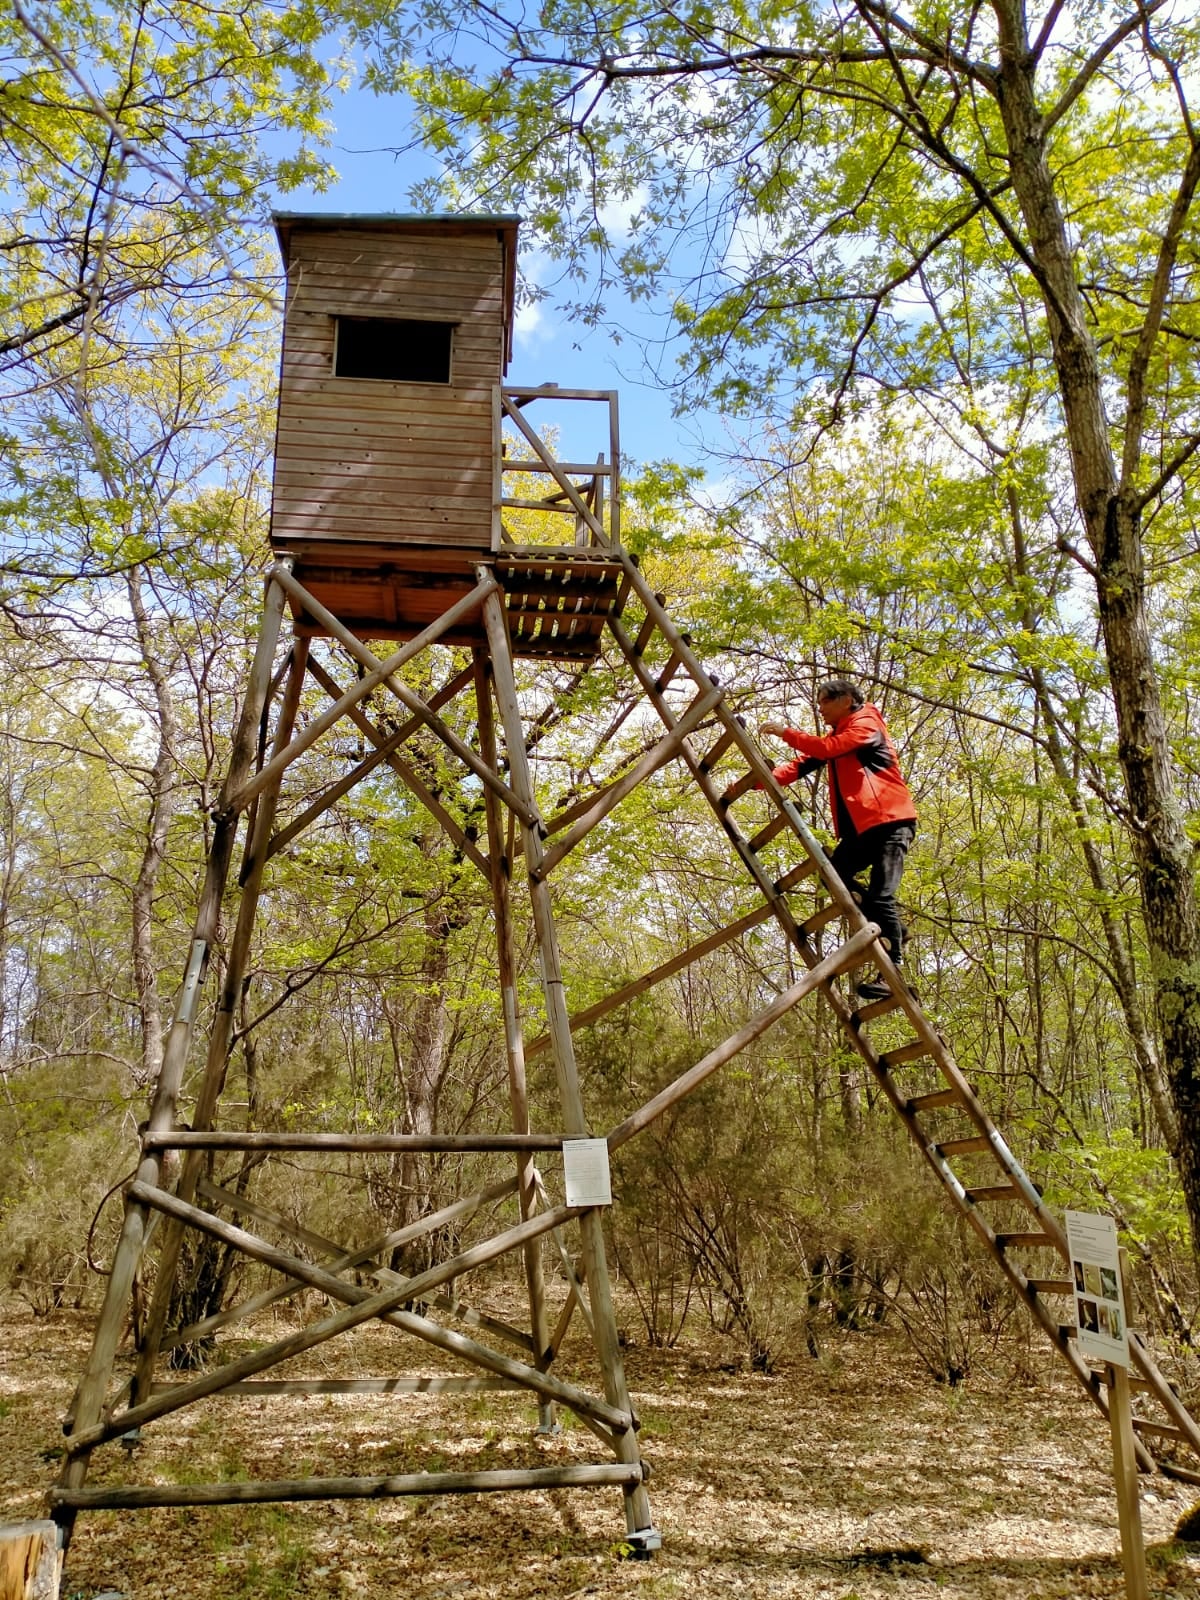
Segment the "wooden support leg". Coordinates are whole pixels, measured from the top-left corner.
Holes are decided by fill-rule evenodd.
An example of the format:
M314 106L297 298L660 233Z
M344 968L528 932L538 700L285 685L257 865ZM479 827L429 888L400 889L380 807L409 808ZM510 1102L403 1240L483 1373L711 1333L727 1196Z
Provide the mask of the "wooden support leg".
M497 954L513 1132L530 1131L523 1039L516 986L516 971L510 901L510 862L505 852L503 820L496 795L491 789L484 792L488 837L488 861L497 938ZM541 1241L532 1241L525 1247L524 1258L536 1365L545 1370L553 1356L546 1306ZM475 652L476 688L481 753L485 761L496 771L497 753L490 684L483 652ZM537 1206L535 1165L532 1156L522 1155L516 1159L521 1219L527 1219ZM557 1427L553 1403L544 1400L539 1403L539 1432L551 1432Z
M236 815L223 817L215 828L183 983L178 996L148 1123L148 1132L167 1133L176 1123L178 1098L194 1028L196 1008L218 922L221 900L231 862L237 827ZM148 1210L142 1203L128 1202L88 1363L70 1408L68 1432L88 1430L99 1421L146 1236ZM272 675L273 662L280 635L285 597L273 574L267 584L263 622L234 741L222 801L246 780L254 760L258 728ZM85 1482L90 1457L85 1453L70 1459L61 1478L62 1487L77 1489ZM158 1186L163 1152L150 1148L143 1156L136 1175L141 1182ZM55 1514L68 1540L74 1513L65 1507Z
M564 1130L569 1137L588 1137L590 1133L585 1116L563 986L549 887L537 877L543 862L542 830L523 821L525 855L548 1021L564 1118ZM583 1256L590 1290L597 1351L603 1369L606 1398L617 1409L632 1414L618 1339L599 1210L594 1208L580 1215ZM526 809L540 820L529 769L503 606L494 592L483 603L497 703L504 728L512 789ZM662 1542L652 1523L648 1496L642 1482L625 1488L627 1537L638 1553L648 1553ZM636 1433L632 1425L616 1434L617 1458L626 1463L641 1462Z
M1118 1511L1121 1553L1127 1600L1148 1600L1148 1586L1140 1508L1138 1473L1128 1371L1126 1366L1108 1363L1106 1367L1106 1381L1109 1393L1109 1410Z
M224 1082L237 1005L239 1000L283 774L283 768L259 797L242 872L243 881L237 923L229 951L223 984L209 1037L206 1064L193 1117L194 1128L210 1128ZM132 1404L136 1405L149 1395L170 1309L182 1240L182 1226L173 1221L166 1231L160 1256L157 1279L134 1377ZM297 637L274 737L274 754L287 746L295 721L305 677L309 641ZM200 1151L187 1152L177 1191L182 1199L191 1201L206 1155Z

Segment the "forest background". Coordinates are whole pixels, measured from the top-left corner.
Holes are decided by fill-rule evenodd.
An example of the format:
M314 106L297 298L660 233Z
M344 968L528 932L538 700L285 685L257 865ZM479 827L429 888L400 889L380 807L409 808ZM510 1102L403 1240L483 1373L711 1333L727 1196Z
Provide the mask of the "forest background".
M1052 1204L1113 1211L1134 1254L1145 1317L1176 1342L1190 1344L1197 1312L1194 1240L1200 1218L1200 916L1196 908L1197 245L1191 211L1200 163L1194 111L1200 28L1188 5L910 6L542 7L274 3L24 6L0 19L6 219L0 261L3 553L0 569L0 1259L7 1280L39 1313L95 1295L184 956L197 882L256 621L266 541L281 282L264 215L270 195L332 183L321 141L348 60L437 167L413 192L414 209L516 210L557 284L525 290L585 326L604 326L618 291L652 312L680 412L708 405L734 442L707 470L641 463L626 536L749 721L782 715L809 726L816 678L852 671L886 712L922 815L905 885L913 979L994 1117ZM892 1314L940 1378L964 1375L998 1289L932 1194L835 1034L810 1017L784 1022L618 1172L613 1252L653 1343L671 1343L694 1312L770 1365L803 1330L816 1278L836 1280L843 1314ZM502 1112L504 1074L483 887L402 794L362 785L276 863L238 1020L229 1095L250 1124L452 1130ZM743 890L682 778L596 840L556 889L573 1008L728 919ZM601 1125L700 1055L787 978L754 939L628 1006L579 1041L587 1102ZM638 757L645 734L604 666L557 692L594 734L540 744L536 779L548 796L576 794ZM454 1197L458 1167L368 1165L365 1190L383 1228ZM335 1237L349 1232L343 1169L292 1172L295 1214ZM196 1263L196 1292L210 1309L230 1290L231 1259ZM358 751L326 747L331 777ZM444 791L467 822L472 796Z

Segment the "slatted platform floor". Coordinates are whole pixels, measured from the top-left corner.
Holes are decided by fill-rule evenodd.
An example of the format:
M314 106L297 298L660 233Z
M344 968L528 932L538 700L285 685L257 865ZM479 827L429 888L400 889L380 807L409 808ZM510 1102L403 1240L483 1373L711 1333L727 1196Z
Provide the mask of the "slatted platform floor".
M294 560L294 575L306 590L364 639L410 639L474 588L480 565L491 569L503 587L505 608L514 656L589 661L598 653L607 616L618 604L624 572L620 563L607 553L571 547L507 546L499 553L418 546L395 546L382 553L378 544L322 544L281 549ZM445 635L445 644L480 648L486 643L482 619L474 616ZM313 616L295 605L292 614L298 631L315 637L327 632Z

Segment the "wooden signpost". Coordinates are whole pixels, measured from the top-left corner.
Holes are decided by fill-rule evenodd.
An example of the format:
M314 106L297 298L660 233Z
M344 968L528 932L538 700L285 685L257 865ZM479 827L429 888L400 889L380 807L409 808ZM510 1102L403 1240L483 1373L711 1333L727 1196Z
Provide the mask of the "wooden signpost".
M1109 1216L1068 1211L1066 1218L1073 1278L1080 1354L1104 1360L1108 1395L1122 1559L1128 1600L1149 1600L1137 1476L1136 1444L1130 1395L1126 1268L1125 1252L1118 1247L1116 1224Z

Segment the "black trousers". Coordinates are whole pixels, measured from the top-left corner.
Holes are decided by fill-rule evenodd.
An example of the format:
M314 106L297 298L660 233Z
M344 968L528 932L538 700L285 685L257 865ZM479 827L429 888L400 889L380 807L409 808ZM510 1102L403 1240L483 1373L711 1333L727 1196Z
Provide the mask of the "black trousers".
M882 936L888 940L892 960L897 963L902 959L905 930L901 922L896 896L902 876L906 854L915 836L915 821L906 820L883 824L840 839L831 856L831 863L848 887L859 893L864 915L879 926ZM865 885L862 880L863 873L869 873Z

